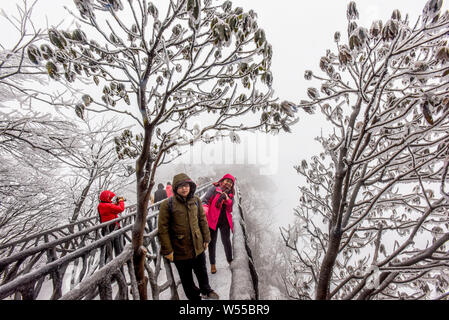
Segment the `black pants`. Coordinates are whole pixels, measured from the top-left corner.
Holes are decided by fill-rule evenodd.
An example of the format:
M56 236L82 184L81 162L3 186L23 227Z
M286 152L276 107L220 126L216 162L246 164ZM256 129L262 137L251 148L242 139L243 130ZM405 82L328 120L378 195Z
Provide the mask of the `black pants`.
M216 245L218 233L218 229L220 230L221 238L224 247L226 258L229 264L232 260L232 247L230 237L230 227L227 222L220 225L217 225L216 230L209 228L211 237L211 240L209 244L209 256L210 264L216 264Z
M206 295L210 292L213 291L210 286L207 273L205 253L204 252L192 259L173 261L178 271L185 294L189 300L201 300L200 293ZM196 287L195 283L194 283L192 271L194 272L197 278L200 288Z
M123 246L123 235L120 235L112 240L112 247L116 257L117 256L123 251L124 244ZM102 236L104 236L116 230L116 228L120 228L114 224L102 228L101 232ZM106 251L106 255L107 259L105 260L109 260L113 258L112 253L107 247Z

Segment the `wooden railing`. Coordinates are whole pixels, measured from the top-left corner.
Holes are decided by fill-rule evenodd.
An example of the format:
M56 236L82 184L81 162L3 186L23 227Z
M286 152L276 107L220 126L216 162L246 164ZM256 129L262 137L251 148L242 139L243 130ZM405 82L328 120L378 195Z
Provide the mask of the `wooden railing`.
M237 184L233 207L233 249L232 278L230 292L230 300L259 300L258 283L258 275L253 260L252 254L249 246L244 217L244 212L241 205L242 198Z
M76 233L76 228L80 232L91 227L99 227L99 216L94 216L80 220L76 222L53 228L27 237L15 241L0 245L0 258L8 257L15 253L24 251L51 241L61 239L72 235ZM125 210L118 219L113 221L119 221L123 224L133 223L133 218L136 210L136 205L132 205L125 208ZM58 248L58 251L66 252L75 249L84 242L78 243L74 240L69 242L67 248ZM104 226L112 224L112 222L108 222L102 225ZM98 236L94 239L84 239L87 240L97 240ZM156 204L150 207L151 210Z

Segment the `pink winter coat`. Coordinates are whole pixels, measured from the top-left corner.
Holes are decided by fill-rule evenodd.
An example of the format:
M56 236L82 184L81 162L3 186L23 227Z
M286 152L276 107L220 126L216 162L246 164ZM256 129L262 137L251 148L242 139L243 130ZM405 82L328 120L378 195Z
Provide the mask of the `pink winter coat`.
M167 197L168 198L171 196L173 196L172 187L171 185L167 185L165 191L166 189Z
M224 200L219 208L216 207L216 203L220 196L222 191L220 187L220 182L225 179L231 179L235 186L235 179L231 174L226 174L216 183L214 183L214 186L209 189L203 201L203 205L205 213L206 214L209 226L211 229L216 230L216 228L221 210L223 205L226 205L226 214L229 224L231 231L233 231L232 212L234 192L234 186L229 196L229 200Z

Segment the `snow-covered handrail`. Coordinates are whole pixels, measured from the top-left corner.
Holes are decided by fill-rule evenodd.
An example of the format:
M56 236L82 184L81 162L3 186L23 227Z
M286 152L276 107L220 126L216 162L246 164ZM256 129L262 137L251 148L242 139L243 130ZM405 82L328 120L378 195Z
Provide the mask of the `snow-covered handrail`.
M112 281L116 279L118 286L118 293L117 298L120 300L128 300L128 287L126 278L124 273L120 272L120 269L126 264L128 268L128 274L131 280L131 292L135 300L138 300L137 282L134 274L132 258L133 252L131 244L127 244L122 252L122 253L102 268L100 272L95 273L59 299L61 300L80 300L98 291L101 300L112 300Z
M232 219L233 219L233 259L231 267L232 277L230 293L230 300L258 300L258 276L253 261L251 251L248 245L243 211L241 205L241 195L237 183L236 185L236 194L234 199Z

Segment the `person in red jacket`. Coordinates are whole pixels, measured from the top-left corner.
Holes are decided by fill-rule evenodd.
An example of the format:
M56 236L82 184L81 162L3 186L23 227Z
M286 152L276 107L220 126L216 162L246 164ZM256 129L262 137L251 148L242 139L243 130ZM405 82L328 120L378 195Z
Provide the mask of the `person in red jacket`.
M112 200L115 196L114 192L107 190L101 192L99 200L101 200L97 208L100 216L100 222L102 223L118 218L118 214L124 211L125 206L124 205L124 197L119 197L117 203L113 203Z
M102 191L99 198L100 202L97 208L100 218L100 223L102 223L118 218L119 214L123 212L125 208L124 202L124 198L122 197L117 198L117 202L113 204L112 200L115 196L114 192L107 190ZM121 237L118 237L113 240L113 245L116 256L122 251L122 244ZM107 227L103 228L102 233L103 237L107 233L109 233L120 228L119 222L114 223L116 224L111 224Z
M172 196L173 196L172 186L170 182L167 182L166 188L167 198L171 197Z
M221 239L224 247L226 258L230 265L232 261L232 248L230 235L233 230L232 211L233 203L235 179L231 174L226 174L217 182L210 187L202 201L205 213L207 217L208 223L210 229L211 241L209 244L209 258L211 266L211 273L216 273L215 257L216 255L216 245L218 229L220 229Z

